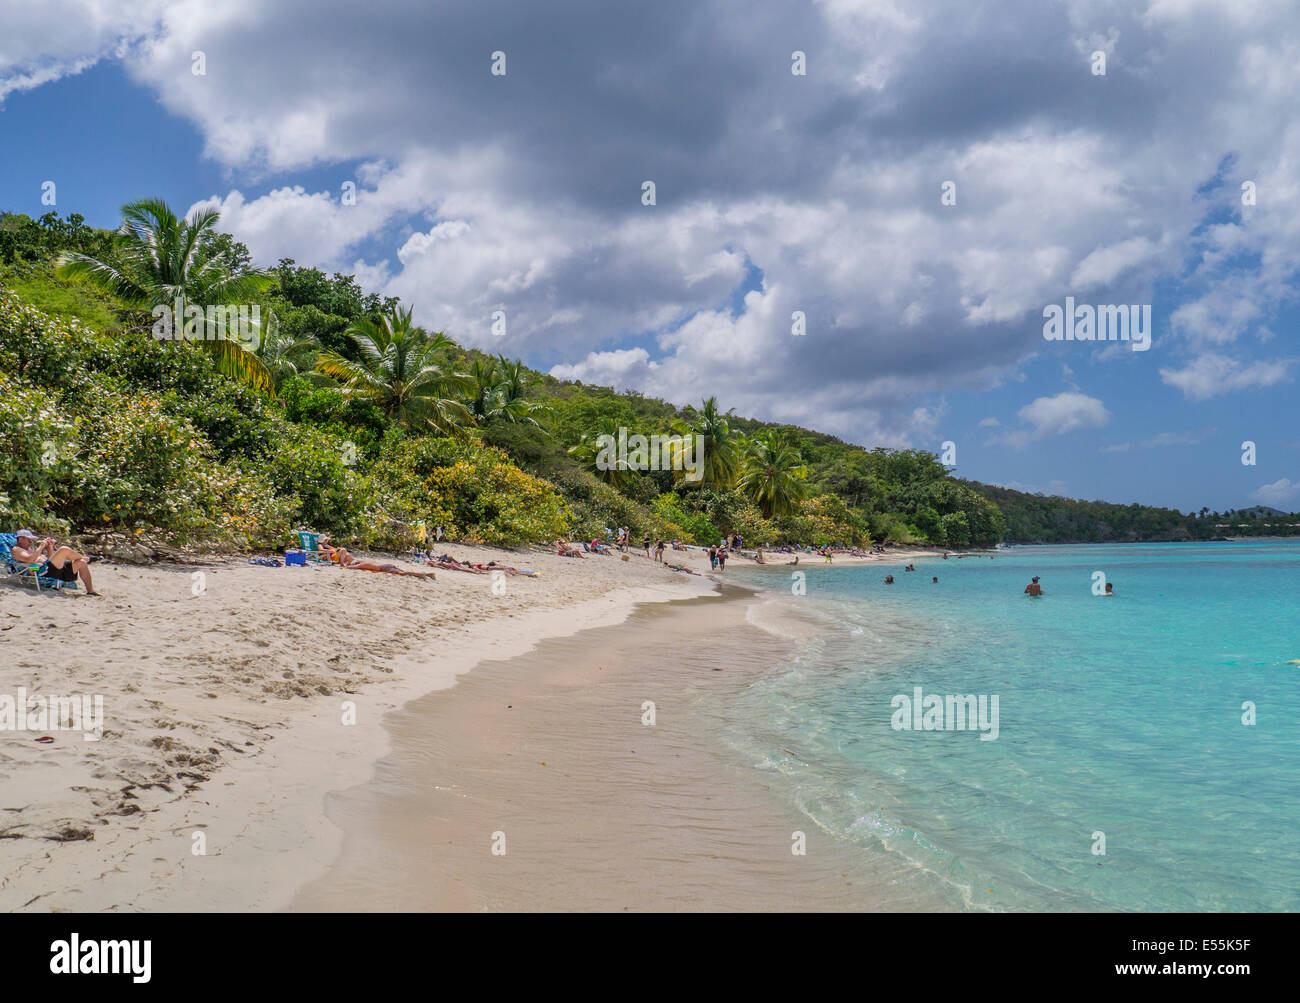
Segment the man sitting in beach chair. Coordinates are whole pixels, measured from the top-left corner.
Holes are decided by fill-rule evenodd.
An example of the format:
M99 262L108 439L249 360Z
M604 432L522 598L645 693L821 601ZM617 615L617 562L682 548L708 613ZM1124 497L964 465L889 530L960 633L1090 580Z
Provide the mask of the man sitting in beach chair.
M53 539L47 538L38 543L32 530L20 529L14 533L15 541L10 550L11 562L20 573L31 574L39 590L43 583L57 588L76 583L79 578L85 586L89 597L102 595L94 590L87 557L68 546L58 546Z

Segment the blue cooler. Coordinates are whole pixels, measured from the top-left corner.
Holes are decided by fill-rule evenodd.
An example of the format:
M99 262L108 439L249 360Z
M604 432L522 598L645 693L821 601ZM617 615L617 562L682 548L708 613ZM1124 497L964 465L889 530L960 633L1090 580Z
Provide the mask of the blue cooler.
M287 550L285 553L285 566L306 566L306 554L300 550Z

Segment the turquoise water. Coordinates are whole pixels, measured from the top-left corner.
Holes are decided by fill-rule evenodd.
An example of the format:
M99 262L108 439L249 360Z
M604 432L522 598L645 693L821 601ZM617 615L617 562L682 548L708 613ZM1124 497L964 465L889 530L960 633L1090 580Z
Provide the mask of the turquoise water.
M1259 911L1300 909L1300 669L1287 661L1300 658L1300 543L1259 543L1015 548L995 557L918 561L912 574L898 566L807 567L807 595L791 595L790 568L754 569L748 578L770 590L755 619L801 624L799 657L761 672L730 711L724 741L777 779L799 809L829 835L870 853L895 855L941 878L949 906L990 909ZM979 730L895 730L893 698L919 686L925 694L998 696L998 737L983 742ZM1116 587L1114 599L1091 594L1096 570ZM1040 575L1046 596L1034 600L1021 592L1032 574ZM1246 701L1255 704L1256 724L1243 724ZM888 571L898 584L881 584Z

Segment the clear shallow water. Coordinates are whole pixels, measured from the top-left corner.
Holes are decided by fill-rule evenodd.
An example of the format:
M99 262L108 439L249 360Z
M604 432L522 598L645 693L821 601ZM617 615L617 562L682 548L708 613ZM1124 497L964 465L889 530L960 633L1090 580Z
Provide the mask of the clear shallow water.
M719 715L721 739L755 768L778 776L787 795L822 829L868 854L886 852L941 878L953 905L993 909L1262 911L1300 909L1300 666L1286 663L1300 657L1300 544L1272 543L1017 548L988 557L922 561L912 574L897 566L807 567L807 595L792 596L788 567L757 570L746 576L772 591L755 613L756 623L801 638L797 657L763 673ZM891 727L892 699L920 685L925 694L999 695L999 736L982 742L977 731L898 731ZM1091 590L1095 570L1115 584L1115 598L1095 598ZM1040 575L1046 596L1035 601L1021 593L1032 574ZM1255 726L1241 723L1245 700L1258 707ZM1096 831L1105 832L1106 855L1092 854ZM881 584L891 570L898 584Z

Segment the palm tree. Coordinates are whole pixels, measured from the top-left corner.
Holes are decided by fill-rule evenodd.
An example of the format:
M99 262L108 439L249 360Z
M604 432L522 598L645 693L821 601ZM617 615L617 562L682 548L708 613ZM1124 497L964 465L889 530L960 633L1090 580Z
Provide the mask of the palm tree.
M466 406L480 426L485 426L499 420L538 426L533 414L545 410L544 405L527 400L527 382L526 371L521 361L510 362L503 355L492 358L475 358L469 375L470 393Z
M757 504L766 518L793 514L801 501L807 497L807 469L798 450L782 432L773 430L759 434L745 442L744 456L738 483L738 488Z
M377 405L389 419L409 429L431 431L448 435L460 435L474 419L460 399L465 390L466 377L451 370L440 356L453 343L439 332L431 335L412 323L412 310L393 306L375 318L358 319L346 331L361 357L356 362L330 350L321 354L316 364L317 369L343 382L343 394Z
M329 382L327 377L314 369L322 348L314 338L308 337L295 338L281 329L275 314L271 311L262 327L255 353L269 373L277 393L284 381L293 377L301 376L310 382Z
M677 419L673 423L674 430L682 435L692 435L698 438L696 448L703 450L703 467L702 476L699 483L718 488L729 488L734 483L739 464L736 433L731 430L728 420L734 413L734 408L724 414L720 412L715 396L702 401L702 406L698 411L692 407L687 408L688 420Z
M123 222L115 238L112 253L103 260L78 252L65 252L57 263L57 275L67 278L81 278L139 308L190 306L213 307L250 300L264 290L270 279L261 271L233 268L207 245L215 236L219 213L214 209L198 210L183 220L161 199L146 199L126 204L121 210ZM218 337L213 319L205 314L204 338L195 342L213 356L218 371L273 393L273 380L260 359L231 336Z

